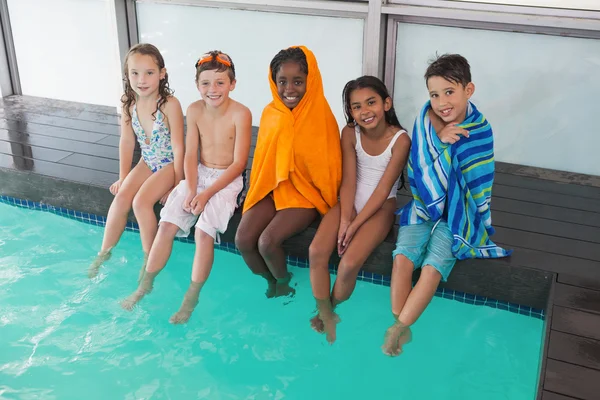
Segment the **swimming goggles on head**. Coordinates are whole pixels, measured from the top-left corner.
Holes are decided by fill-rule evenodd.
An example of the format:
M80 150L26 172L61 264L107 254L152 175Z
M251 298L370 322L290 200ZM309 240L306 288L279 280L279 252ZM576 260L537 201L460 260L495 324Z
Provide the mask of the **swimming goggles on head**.
M205 63L215 60L220 63L228 67L231 67L231 62L228 56L222 53L208 53L204 55L196 62L195 68Z

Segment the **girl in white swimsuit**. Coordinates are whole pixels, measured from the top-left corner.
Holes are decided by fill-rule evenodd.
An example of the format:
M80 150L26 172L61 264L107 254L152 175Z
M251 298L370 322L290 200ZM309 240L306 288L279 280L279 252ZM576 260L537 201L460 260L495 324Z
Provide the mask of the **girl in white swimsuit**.
M410 139L398 121L388 92L382 81L373 76L363 76L346 84L343 94L347 124L342 131L342 159L343 169L339 203L325 215L309 248L310 276L313 291L317 304L317 315L310 320L313 329L326 335L327 341L331 343L336 339L336 325L340 320L334 311L335 307L349 298L354 290L358 273L371 252L386 238L394 223L398 182L406 163L411 143ZM330 292L330 276L328 268L330 257L336 247L340 257L335 284Z

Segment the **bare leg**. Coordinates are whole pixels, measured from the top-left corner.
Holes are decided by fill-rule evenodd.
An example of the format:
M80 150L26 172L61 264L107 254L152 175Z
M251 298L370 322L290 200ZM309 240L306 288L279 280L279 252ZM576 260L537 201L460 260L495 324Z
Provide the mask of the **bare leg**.
M325 312L332 309L330 297L331 284L328 266L331 255L335 249L340 220L340 207L338 203L324 216L314 237L309 248L310 279L313 292L317 306L317 314L310 321L311 326L317 333L324 333L324 325L320 316L321 312Z
M149 254L153 242L158 228L158 224L154 210L154 206L174 185L174 168L173 164L169 164L153 174L143 184L133 200L133 207L136 218L140 228L140 234L144 253Z
M286 255L282 245L285 240L299 233L308 227L318 215L316 209L292 208L282 210L277 211L274 217L259 237L258 244L259 251L273 277L277 280L275 296L293 295L296 291L288 285L292 276L287 272Z
M244 213L237 230L235 239L235 243L246 263L253 273L261 276L268 282L268 286L266 296L272 298L275 294L276 280L272 275L258 249L258 241L261 234L271 221L275 215L276 211L273 201L270 196L267 196L251 208Z
M409 295L412 288L412 277L414 269L414 265L408 258L401 254L394 257L390 291L391 297L392 312L396 320L400 314Z
M142 279L136 291L131 294L131 295L121 302L122 308L129 311L133 309L133 308L144 296L152 291L153 287L154 280L157 274L158 273L151 273L147 272Z
M384 341L383 350L385 354L393 356L399 355L402 350L402 346L410 341L411 337L410 327L421 315L434 296L437 288L441 279L441 275L433 266L427 265L422 268L421 275L417 283L408 296L396 323L390 327L386 333Z
M412 289L412 276L414 268L414 264L409 259L403 255L398 255L394 258L391 281L391 297L392 311L395 322L386 332L382 349L385 354L391 356L396 356L400 354L402 350L402 345L407 343L411 337L411 333L409 328L404 326L398 322L398 317ZM401 337L403 339L401 344L400 342Z
M176 225L164 221L160 226L156 238L152 246L145 269L140 276L137 289L121 303L122 307L129 310L147 294L152 290L153 284L155 278L165 266L170 256L172 249L174 239L176 234L179 229Z
M214 239L203 231L196 228L195 238L196 244L196 250L194 258L192 273L192 281L185 295L179 311L170 318L170 322L174 324L181 324L188 321L193 311L198 303L199 294L211 271L214 259Z
M89 279L97 276L100 266L110 258L112 249L118 242L127 224L127 217L132 206L133 198L139 190L142 185L152 174L150 170L142 160L132 170L125 179L111 204L107 217L101 249L96 258L89 267L88 272Z
M383 242L388 234L393 224L394 219L393 215L396 207L395 199L390 199L369 219L357 230L346 251L341 258L335 283L333 287L331 305L332 305L332 312L326 312L322 314L322 318L327 336L327 340L331 343L336 340L336 325L340 318L333 311L339 304L349 299L356 285L357 276L365 261L377 246Z

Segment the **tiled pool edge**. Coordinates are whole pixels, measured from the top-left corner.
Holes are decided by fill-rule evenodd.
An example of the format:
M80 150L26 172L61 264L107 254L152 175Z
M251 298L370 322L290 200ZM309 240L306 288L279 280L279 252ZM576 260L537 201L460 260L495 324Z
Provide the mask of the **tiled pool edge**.
M442 288L437 290L435 296L450 299L469 304L486 306L540 319L544 320L545 316L544 310L532 308L530 307L466 293ZM49 212L64 217L77 220L86 223L98 226L104 226L106 222L106 217L77 211L65 208L52 206L52 205L0 195L0 203L18 207L31 209ZM363 271L361 271L358 276L359 280L385 286L390 286L390 277ZM308 261L300 258L288 256L288 260L289 265L295 266L303 268L308 268ZM233 243L228 242L215 245L217 249L237 254L240 254ZM139 232L138 224L129 221L126 227L126 231ZM194 243L193 238L178 238L177 240L187 243ZM330 271L335 274L338 266L330 265Z

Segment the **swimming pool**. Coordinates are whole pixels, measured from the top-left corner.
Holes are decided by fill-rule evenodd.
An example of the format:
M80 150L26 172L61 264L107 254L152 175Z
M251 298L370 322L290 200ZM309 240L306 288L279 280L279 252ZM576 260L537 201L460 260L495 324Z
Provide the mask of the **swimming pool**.
M125 312L118 303L134 289L142 258L139 234L126 231L112 257L95 280L87 279L87 268L102 239L102 228L47 213L0 204L0 398L39 399L339 399L534 399L543 325L543 320L489 307L476 306L436 297L413 329L413 339L399 358L388 358L380 352L384 331L392 323L389 307L389 288L360 281L351 300L339 307L342 322L338 328L338 339L332 347L309 327L313 306L307 269L292 267L297 293L294 299L265 299L263 280L252 275L238 255L217 250L212 275L201 293L199 305L188 324L176 327L167 322L177 308L188 285L194 246L176 241L167 269L157 278L154 290L133 312Z

